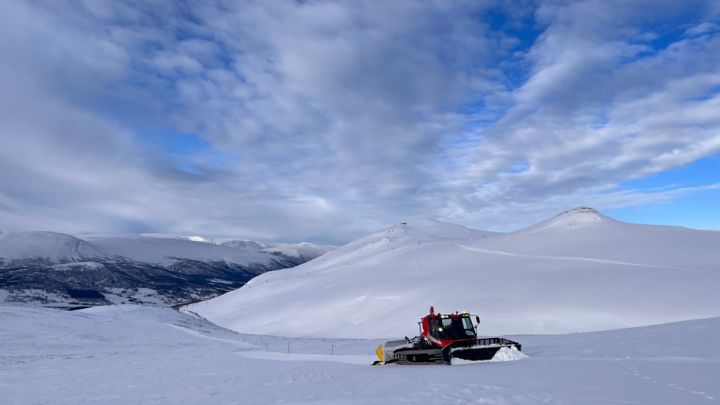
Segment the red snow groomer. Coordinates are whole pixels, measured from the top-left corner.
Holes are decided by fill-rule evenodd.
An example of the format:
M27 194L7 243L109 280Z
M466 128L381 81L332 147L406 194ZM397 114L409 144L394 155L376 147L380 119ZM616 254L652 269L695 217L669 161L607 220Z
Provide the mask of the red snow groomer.
M478 315L473 316L477 323L473 324L472 316L468 312L449 314L436 313L431 305L429 314L423 317L419 323L421 335L411 339L406 336L405 340L389 341L383 346L378 346L376 353L379 360L373 364L378 365L391 363L404 364L450 364L453 358L475 361L490 360L501 348L508 348L512 350L521 350L521 345L511 340L499 337L489 338L477 338L477 327L480 321Z

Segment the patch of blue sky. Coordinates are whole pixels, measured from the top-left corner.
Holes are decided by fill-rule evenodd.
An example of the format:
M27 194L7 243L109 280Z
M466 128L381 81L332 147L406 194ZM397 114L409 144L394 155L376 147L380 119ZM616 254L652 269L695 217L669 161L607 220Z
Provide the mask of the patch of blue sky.
M608 215L619 220L632 223L655 224L681 226L698 229L715 230L720 231L720 189L707 189L668 200L636 206L605 210Z
M507 12L491 10L487 16L490 27L493 31L497 32L505 38L510 38L515 43L508 49L510 56L498 62L498 66L502 71L501 83L509 89L513 89L518 88L526 82L532 72L532 66L525 59L525 55L535 44L544 31L546 27L540 25L534 18L534 13L529 13L521 18L517 18L517 16L508 16Z
M697 187L716 183L720 183L720 153L718 153L695 161L684 166L667 170L638 179L626 181L620 184L618 189L623 190L643 190L656 189L668 187Z
M486 111L466 116L467 118L462 127L463 136L455 141L453 144L459 146L463 145L465 143L476 143L478 139L484 131L496 124L502 117L506 115L509 109L498 112Z
M174 168L180 171L194 176L200 176L203 174L201 170L199 170L197 166L188 161L176 160L172 163L174 163Z
M518 174L526 172L530 170L531 166L530 162L524 161L526 162L518 162L511 166L510 171L510 172L514 174Z
M669 48L674 44L687 39L694 35L688 35L688 29L700 24L700 19L703 15L686 10L686 15L682 16L671 24L657 25L659 24L648 24L636 27L644 33L636 36L630 39L634 43L646 46L642 51L628 57L621 62L624 64L629 64L645 58L654 56L663 51Z
M600 113L594 117L590 125L591 129L599 129L604 127L608 125L610 121L608 114L606 111Z
M177 7L178 19L182 23L177 23L172 20L169 24L164 20L168 17L164 15L160 15L156 17L157 25L164 25L167 27L165 31L172 34L173 38L178 44L188 41L204 41L210 44L214 47L214 52L205 54L199 62L206 68L221 68L231 70L234 62L231 56L233 54L222 41L216 40L213 33L199 28L202 27L205 22L193 13L188 10L188 6L180 2ZM196 54L191 56L196 57L201 56ZM164 50L162 47L155 50Z
M183 132L170 129L157 129L155 130L148 130L136 135L136 140L143 143L151 144L157 146L171 154L180 155L188 155L201 153L210 149L213 144L196 134Z
M631 190L651 192L665 189L690 188L700 188L696 191L691 191L676 198L643 205L607 210L608 215L624 221L638 223L675 225L701 229L720 229L720 188L706 187L720 183L720 153L696 161L682 167L671 169L639 179L624 182L615 190Z
M136 136L136 141L154 146L167 153L169 160L175 168L186 173L196 175L202 174L201 166L211 166L215 168L226 168L241 160L241 156L237 154L227 153L219 150L208 140L196 134L167 129L146 131Z
M653 30L656 36L648 41L648 45L656 52L668 48L673 44L681 40L685 37L686 30L685 26L673 24L665 27L659 27Z
M709 87L705 93L693 99L696 101L704 101L712 99L717 97L720 96L720 84L717 85Z
M517 43L513 50L516 51L526 51L531 48L539 36L541 35L545 28L539 25L534 16L534 12L527 12L520 18L516 15L509 16L509 13L501 8L494 8L487 11L485 16L491 30L502 33L515 39Z
M512 91L524 85L532 73L532 66L523 56L533 47L545 28L538 23L531 12L527 13L520 18L514 13L511 17L506 9L494 9L485 11L481 17L489 26L490 30L506 40L511 39L512 45L506 50L510 55L499 55L495 67L499 73L498 82L503 86L505 91ZM463 129L466 134L475 134L492 125L503 117L512 106L508 105L488 105L488 95L482 95L458 107L455 111L467 117L466 123Z

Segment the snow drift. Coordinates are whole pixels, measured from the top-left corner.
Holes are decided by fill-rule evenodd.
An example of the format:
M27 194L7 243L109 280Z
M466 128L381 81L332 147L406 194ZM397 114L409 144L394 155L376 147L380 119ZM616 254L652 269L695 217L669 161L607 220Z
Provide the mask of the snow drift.
M720 315L720 268L720 232L701 231L675 227L631 224L613 220L587 207L566 212L530 228L506 234L492 234L436 221L396 225L356 241L298 267L259 275L241 288L206 302L192 305L189 309L222 326L242 332L299 336L358 337L362 338L413 336L417 331L416 320L433 304L438 311L467 310L481 314L480 333L488 335L522 333L558 333L610 329L708 317Z

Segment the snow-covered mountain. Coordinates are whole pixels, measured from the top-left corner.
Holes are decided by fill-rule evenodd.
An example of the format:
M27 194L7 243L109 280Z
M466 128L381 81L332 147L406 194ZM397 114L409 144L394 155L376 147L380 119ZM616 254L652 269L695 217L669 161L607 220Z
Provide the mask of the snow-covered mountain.
M305 242L299 243L279 243L271 245L262 249L265 252L283 255L287 257L300 259L304 262L323 255L335 249L335 246L329 245L321 245Z
M47 303L59 303L76 302L86 304L136 302L148 302L160 304L174 304L209 298L239 287L253 277L266 271L295 266L309 259L302 257L292 257L247 246L223 246L174 235L159 235L93 236L82 239L66 234L51 232L11 232L0 234L0 287L6 300L17 301L39 301Z
M70 235L52 232L15 232L13 233L0 233L0 260L11 261L32 258L41 259L53 262L70 261L79 261L86 257L106 256L103 252L87 242Z
M240 289L189 308L219 325L242 332L299 336L373 337L413 336L416 332L415 320L432 305L439 311L467 310L479 313L483 321L480 329L482 334L555 333L610 329L716 316L720 315L720 232L694 230L676 227L628 224L609 218L592 209L581 208L568 211L529 228L506 234L482 232L436 221L396 225L356 241L295 268L264 274L252 280Z
M250 249L259 251L267 247L266 244L254 241L242 240L232 240L221 243L221 245L229 247Z
M275 258L254 249L237 248L186 239L178 239L154 237L131 236L109 237L94 237L86 238L89 242L108 255L130 258L137 261L162 264L170 264L180 259L189 259L206 262L227 262L240 265L259 264L267 263Z
M221 245L236 248L241 248L270 253L287 257L289 259L295 259L302 263L313 259L335 249L335 246L329 245L320 245L308 242L294 243L262 243L254 241L240 240L231 240L222 243Z
M669 268L697 268L710 270L715 269L720 270L717 259L720 251L720 232L695 230L681 227L632 224L621 222L608 217L591 208L581 207L560 214L555 217L523 230L501 236L483 245L487 248L501 250L507 248L516 253L591 258L629 263L649 264Z

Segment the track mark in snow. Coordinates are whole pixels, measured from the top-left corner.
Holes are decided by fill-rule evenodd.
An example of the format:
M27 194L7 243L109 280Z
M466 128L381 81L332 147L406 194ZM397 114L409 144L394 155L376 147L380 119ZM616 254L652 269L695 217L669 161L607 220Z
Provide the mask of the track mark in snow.
M673 383L668 383L667 386L672 389L690 394L696 395L704 398L711 401L716 398L712 396L703 391L696 391L698 390L690 391L686 390L686 388ZM641 375L634 365L629 365L628 368L635 376L640 377L657 385L658 380L648 376Z
M459 244L456 245L467 250L483 253L507 256L553 260L564 260L581 261L598 263L623 265L627 266L660 268L667 269L687 271L693 271L706 272L702 270L670 266L651 264L637 263L611 260L571 256L555 256L541 255L521 254L498 250L483 249Z
M257 349L257 346L251 344L246 342L237 340L222 338L214 337L203 334L195 330L178 325L174 324L165 324L168 326L192 336L198 337L204 339L222 342L242 347L248 349Z
M374 357L370 355L336 355L314 354L307 354L283 353L263 351L253 350L254 351L239 352L235 354L248 358L265 360L286 361L295 361L312 362L312 361L341 363L357 365L369 366L373 361Z

